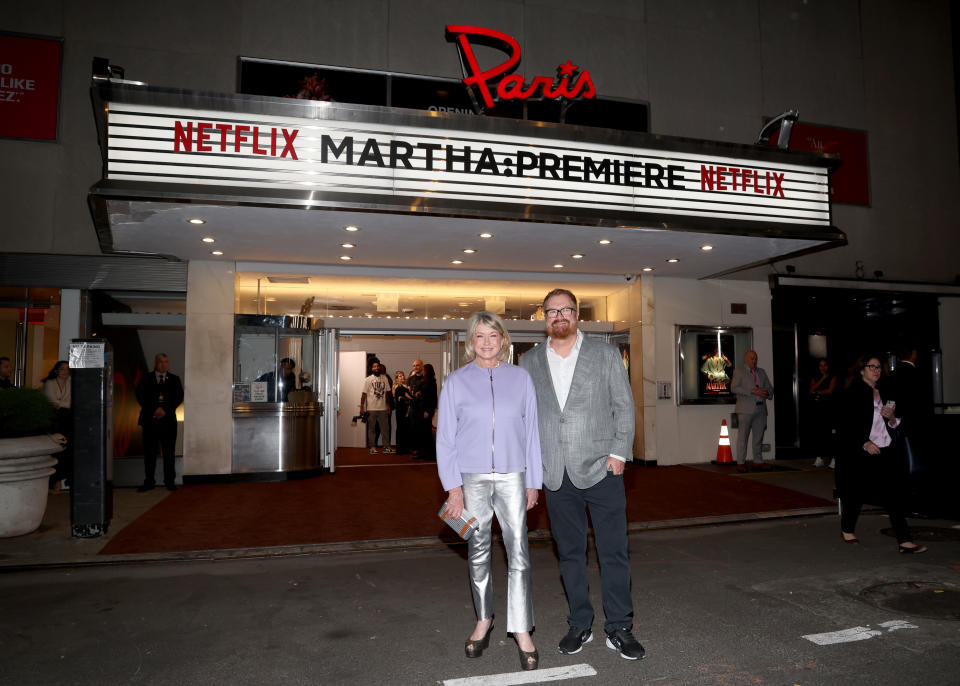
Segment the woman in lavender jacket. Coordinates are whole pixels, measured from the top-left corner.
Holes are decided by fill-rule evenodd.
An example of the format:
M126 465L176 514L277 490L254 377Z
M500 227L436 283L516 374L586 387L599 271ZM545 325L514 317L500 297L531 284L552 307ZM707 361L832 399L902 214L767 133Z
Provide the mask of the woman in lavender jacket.
M526 512L537 504L542 481L542 461L538 429L536 394L528 372L507 362L511 340L498 316L483 310L470 318L465 345L466 357L471 362L452 373L444 383L439 402L437 442L438 471L444 489L448 491L447 512L457 518L465 507L479 521L480 528L468 541L468 562L472 593L478 622L464 646L467 658L480 657L489 644L493 623L493 595L491 575L491 524L494 513L501 527L508 560L508 589L507 632L513 634L518 646L522 670L537 669L539 658L529 633L534 626L526 520Z

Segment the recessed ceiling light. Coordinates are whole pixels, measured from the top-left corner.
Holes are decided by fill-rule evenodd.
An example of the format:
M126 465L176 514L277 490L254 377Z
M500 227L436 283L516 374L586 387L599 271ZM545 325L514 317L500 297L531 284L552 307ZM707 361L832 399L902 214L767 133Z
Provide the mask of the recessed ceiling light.
M654 271L654 268L650 267L646 267L642 268L643 273L644 272L650 272Z
M562 264L554 264L553 267L559 269L564 267L564 265Z
M612 241L608 239L600 239L599 241L598 239L598 244L603 245L608 245L612 243Z
M192 218L188 220L188 222L195 225L200 225L205 224L205 220L198 218Z
M273 297L268 297L264 299L268 302L277 302L277 298Z
M348 255L341 255L339 258L339 259L344 261L348 261L352 259L352 257Z
M360 230L358 227L351 225L349 226L344 227L344 230L350 232L356 232Z
M701 251L711 251L713 250L713 246L709 244L705 244L700 247Z
M455 260L451 260L451 264L459 265L464 263L463 262L463 261L458 259L453 259Z
M680 259L676 258L669 258L665 260L668 263L678 263Z
M477 251L474 249L470 248L467 248L462 250L462 252L466 254L473 254Z
M223 252L219 250L215 250L211 251L211 253L212 255L219 256L223 255Z
M575 253L576 254L572 254L569 256L573 259L581 259L585 256L583 254Z
M462 302L458 303L459 308L460 307L469 307L470 305L470 303L466 302Z
M204 237L200 240L205 243L215 243L215 239L212 237L207 236L209 237Z
M493 237L493 234L485 232L483 233L478 234L479 237L484 239L488 239Z
M356 247L357 246L353 243L346 242L341 244L340 247L344 248L349 249Z

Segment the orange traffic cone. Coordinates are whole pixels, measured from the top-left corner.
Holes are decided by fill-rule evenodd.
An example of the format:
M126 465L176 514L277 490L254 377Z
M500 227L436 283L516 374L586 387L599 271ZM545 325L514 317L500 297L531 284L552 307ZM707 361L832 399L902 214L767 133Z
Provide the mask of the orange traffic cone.
M721 424L720 435L716 459L712 462L715 464L732 464L733 462L731 447L726 419L724 419Z

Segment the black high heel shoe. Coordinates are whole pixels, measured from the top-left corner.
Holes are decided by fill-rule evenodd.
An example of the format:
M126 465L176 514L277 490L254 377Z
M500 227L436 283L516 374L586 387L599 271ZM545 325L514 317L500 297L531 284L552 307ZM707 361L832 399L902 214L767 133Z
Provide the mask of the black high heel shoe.
M493 625L492 621L485 635L482 639L476 640L472 640L468 638L465 642L465 654L467 658L478 658L482 656L483 652L489 645L490 637L493 629Z
M527 671L537 670L539 663L539 655L537 650L535 649L531 652L526 652L518 647L519 657L522 670Z

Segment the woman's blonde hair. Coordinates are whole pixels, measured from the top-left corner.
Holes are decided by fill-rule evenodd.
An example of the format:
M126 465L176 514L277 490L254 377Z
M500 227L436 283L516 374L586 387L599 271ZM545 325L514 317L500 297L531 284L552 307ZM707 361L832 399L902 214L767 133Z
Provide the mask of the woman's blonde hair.
M511 341L510 335L506 330L501 319L495 314L489 311L480 311L473 314L469 319L465 343L465 359L469 362L475 360L476 354L473 345L473 340L478 326L482 324L491 327L502 337L502 343L497 358L501 363L509 360Z

